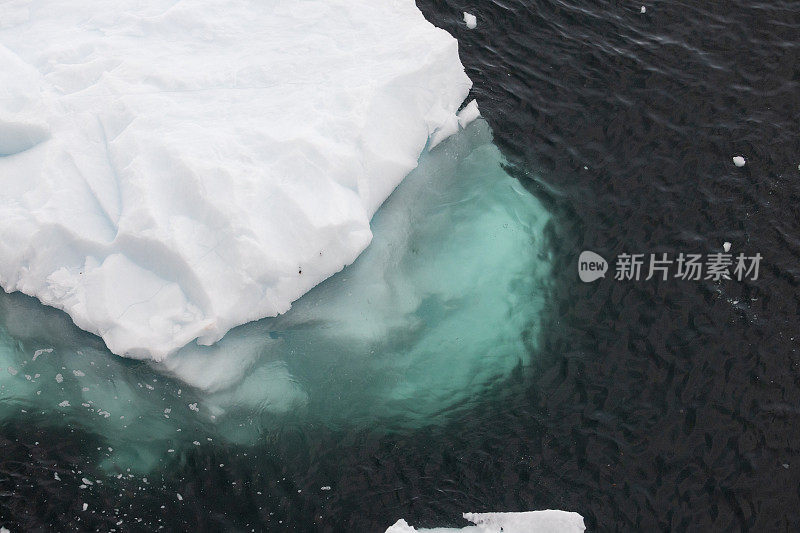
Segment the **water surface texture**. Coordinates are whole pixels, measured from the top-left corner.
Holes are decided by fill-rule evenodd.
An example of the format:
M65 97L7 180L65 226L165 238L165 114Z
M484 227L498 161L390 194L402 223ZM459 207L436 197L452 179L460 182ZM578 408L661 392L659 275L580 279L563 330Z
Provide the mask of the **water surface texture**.
M263 408L258 430L226 431L227 439L214 438L208 394L196 394L200 415L183 407L182 420L195 420L171 454L159 440L150 458L125 458L95 422L66 426L51 398L43 415L34 388L18 393L0 428L0 516L15 529L220 530L381 531L401 516L416 526L467 525L457 518L464 511L512 511L557 508L580 512L592 531L787 531L800 522L800 359L796 352L800 242L800 141L797 124L800 108L800 5L796 2L646 2L612 2L419 0L418 5L433 23L455 34L483 114L507 163L503 168L538 199L520 203L516 187L496 195L477 189L503 216L517 222L538 213L535 243L510 238L500 251L460 230L470 222L456 217L430 226L453 236L434 258L404 263L417 274L475 260L485 271L513 273L516 300L495 299L489 283L459 304L517 332L512 350L482 366L477 346L465 350L453 343L460 329L474 333L473 343L505 333L465 319L438 297L414 309L439 330L420 329L416 355L435 354L429 374L414 378L419 387L392 395L361 366L340 366L333 355L317 368L298 360L283 366L303 394L325 390L324 368L330 370L328 405L298 396L315 416L284 417ZM764 256L758 281L614 281L610 276L587 285L577 277L577 255L588 248L610 259L621 253L712 253L729 241L733 251ZM4 299L4 317L33 332L11 334L2 353L32 353L48 346L29 339L61 335L62 324L31 317ZM270 339L319 355L336 337L298 324L276 326ZM136 390L145 376L162 376L139 364L120 362L112 377ZM150 472L110 473L109 460L154 465ZM396 399L421 397L421 413L400 417ZM338 389L360 393L375 405L335 398ZM497 164L499 156L489 147L473 165ZM455 371L443 403L436 398L447 371ZM159 381L157 408L176 385ZM474 31L464 25L463 10L478 16ZM510 265L507 271L489 261L500 252ZM535 210L510 216L509 206L524 204ZM457 368L477 369L478 380L468 380ZM436 322L450 311L461 325ZM525 269L535 277L548 271L546 282L520 276ZM20 398L37 408L17 414ZM64 382L79 379L64 362ZM511 321L497 322L498 309L510 313ZM744 168L732 164L735 154L747 158ZM367 343L355 351L355 361L368 353ZM468 285L453 278L452 290Z

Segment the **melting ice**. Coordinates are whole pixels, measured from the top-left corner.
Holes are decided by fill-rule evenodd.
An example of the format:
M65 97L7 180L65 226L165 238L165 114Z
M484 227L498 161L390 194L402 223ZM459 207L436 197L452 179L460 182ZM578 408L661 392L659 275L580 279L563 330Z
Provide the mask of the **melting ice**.
M157 364L121 358L111 354L100 339L75 327L67 315L20 294L0 296L0 418L25 411L50 413L57 423L79 425L105 436L111 449L106 467L146 470L173 453L220 438L254 444L282 418L299 422L312 420L334 425L427 424L468 402L527 362L537 338L537 319L543 308L550 266L543 236L549 217L542 205L502 169L503 158L493 143L486 123L480 119L421 157L419 165L400 185L373 218L373 242L356 262L307 293L284 315L234 328L214 347L191 345Z

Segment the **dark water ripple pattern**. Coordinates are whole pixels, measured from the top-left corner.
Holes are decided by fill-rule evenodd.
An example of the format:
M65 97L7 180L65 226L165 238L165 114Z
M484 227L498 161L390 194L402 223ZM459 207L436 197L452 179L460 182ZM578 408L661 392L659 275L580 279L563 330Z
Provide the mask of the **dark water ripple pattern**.
M527 403L514 401L507 413L496 413L487 427L516 428L487 438L486 451L509 439L508 457L520 457L526 488L515 490L520 472L491 459L510 492L503 501L510 508L557 506L581 511L596 530L795 531L800 516L800 398L797 340L800 334L798 281L800 249L800 2L644 2L646 13L638 2L505 0L476 4L453 0L424 7L433 21L460 36L467 71L476 82L475 92L502 148L530 171L529 182L560 216L551 236L562 274L541 368L527 391ZM576 257L585 248L612 258L621 253L719 252L724 241L732 241L733 251L764 255L762 278L755 282L601 282L587 287L576 280ZM474 11L480 22L475 37L449 17L453 10ZM744 154L748 165L736 169L730 157ZM527 415L538 429L521 424Z
M78 430L48 429L46 421L17 420L0 427L0 508L8 525L24 531L76 530L265 531L380 531L401 516L419 526L461 525L460 512L557 508L579 511L595 531L795 531L800 523L800 362L795 348L800 334L800 171L800 1L665 1L625 2L602 0L417 0L428 19L459 37L462 55L483 112L518 175L556 214L549 235L558 271L537 364L503 385L486 401L455 416L450 423L409 433L349 432L330 428L284 427L268 436L262 451L210 445L179 459L149 484L127 479L79 495L62 493L62 486L77 486L103 452L99 438ZM733 251L764 255L761 280L745 282L578 282L576 256L587 248L611 258L622 252L719 252L724 241L733 242ZM478 15L478 29L469 31L460 19L462 10ZM730 158L738 153L748 158L746 167L735 168ZM81 502L88 502L90 513L79 513ZM66 485L52 481L57 472Z

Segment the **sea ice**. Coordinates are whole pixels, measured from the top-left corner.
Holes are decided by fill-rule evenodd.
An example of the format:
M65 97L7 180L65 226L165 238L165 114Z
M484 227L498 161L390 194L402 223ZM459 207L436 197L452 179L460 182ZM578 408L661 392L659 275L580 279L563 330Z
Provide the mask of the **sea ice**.
M742 156L734 156L732 159L736 167L741 167L745 166L746 162L745 158Z
M467 12L463 12L463 18L466 24L466 25L469 29L473 29L476 28L477 24L477 20L476 16Z
M480 113L477 102L476 100L472 100L457 114L458 122L460 127L464 128L479 117Z
M582 533L585 529L583 517L578 513L555 510L496 513L464 513L463 518L476 525L459 528L446 528L416 529L408 524L405 520L401 519L387 529L385 533L459 533Z
M67 312L78 326L100 336L114 354L159 360L194 340L211 345L236 325L286 312L297 298L356 259L371 241L370 219L382 202L412 169L430 136L459 122L456 113L471 85L458 58L457 41L426 21L412 0L211 1L179 2L22 0L4 4L0 23L0 177L0 284L7 291L20 291Z
M79 425L101 436L114 451L103 459L103 469L129 468L145 472L187 449L207 445L209 439L248 445L259 441L281 421L379 429L433 424L505 387L506 379L529 364L535 352L553 274L546 229L553 221L541 202L505 171L506 161L492 142L486 121L479 119L420 158L419 166L403 181L372 219L374 241L354 263L301 297L286 314L237 327L213 346L188 345L159 363L140 364L111 355L99 338L76 328L66 314L19 293L0 294L0 393L0 419L18 415L21 406L51 413L55 424ZM33 354L44 346L53 350L33 360ZM23 374L42 375L36 384L23 378ZM5 371L8 366L20 370L14 377ZM55 407L66 400L71 407Z

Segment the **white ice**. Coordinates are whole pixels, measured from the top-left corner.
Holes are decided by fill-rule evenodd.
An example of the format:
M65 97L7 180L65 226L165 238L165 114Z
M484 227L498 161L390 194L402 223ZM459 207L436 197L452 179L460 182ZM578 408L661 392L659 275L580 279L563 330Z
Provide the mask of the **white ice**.
M745 166L746 162L745 158L742 156L734 156L732 159L736 167L741 167Z
M463 12L463 18L466 25L469 29L473 29L476 28L477 24L477 20L476 16L467 12Z
M416 529L408 524L405 520L401 519L387 529L385 533L501 533L582 533L585 529L583 518L579 513L555 510L543 510L545 511L482 513L464 513L463 518L476 525L459 528L446 528Z
M456 115L452 117L437 130L430 138L429 147L431 150L437 146L443 141L460 130L465 128L480 116L480 112L476 100L472 100L459 111Z
M431 134L458 123L456 112L472 85L459 61L456 40L427 22L411 0L193 1L16 0L3 3L0 18L0 229L0 284L7 291L20 291L68 313L77 326L101 336L113 353L158 361L194 340L207 345L218 341L233 326L286 312L294 300L356 259L371 241L370 217L415 165Z
M505 161L493 143L486 122L479 119L420 158L419 165L398 187L373 218L374 241L356 262L301 297L286 314L237 327L212 347L191 344L158 363L144 363L110 355L100 339L76 328L65 314L20 294L0 294L0 418L19 415L20 408L52 413L61 424L78 425L103 436L114 451L103 452L104 469L146 471L190 448L226 440L248 445L260 442L280 423L380 428L415 427L440 421L506 387L507 379L530 363L536 349L552 273L545 230L552 220L542 204L503 169Z

